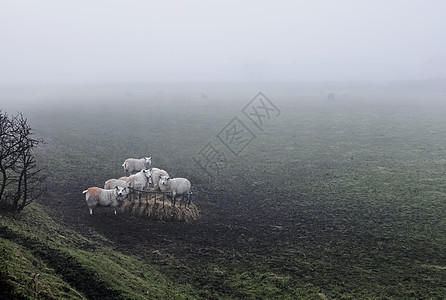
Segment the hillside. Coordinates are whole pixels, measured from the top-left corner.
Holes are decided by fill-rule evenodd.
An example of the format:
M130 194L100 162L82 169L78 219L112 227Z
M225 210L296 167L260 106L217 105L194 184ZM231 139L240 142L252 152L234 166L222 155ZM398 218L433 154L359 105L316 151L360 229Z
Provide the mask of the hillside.
M94 234L93 239L88 239L68 228L50 216L45 208L38 204L34 204L26 208L24 212L17 216L7 215L2 215L0 221L0 253L2 253L2 261L0 266L2 299L141 299L192 298L196 297L191 287L176 283L165 276L152 266L132 257L115 251L108 240L98 234Z

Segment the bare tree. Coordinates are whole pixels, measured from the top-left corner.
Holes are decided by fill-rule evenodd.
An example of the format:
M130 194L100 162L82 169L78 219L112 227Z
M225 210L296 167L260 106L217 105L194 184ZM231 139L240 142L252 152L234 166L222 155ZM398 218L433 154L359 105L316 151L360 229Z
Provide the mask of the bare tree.
M40 139L36 139L32 137L32 130L26 120L20 112L15 116L9 117L7 114L0 111L0 171L2 178L0 193L0 204L4 207L12 208L13 210L20 211L26 206L39 197L45 190L43 181L47 177L41 173L46 168L38 168L33 152L34 148L44 141Z
M10 183L9 179L13 173L11 171L17 159L18 155L18 143L17 138L12 120L7 114L0 111L0 171L2 175L2 179L0 191L0 200L4 201L4 196L7 187Z

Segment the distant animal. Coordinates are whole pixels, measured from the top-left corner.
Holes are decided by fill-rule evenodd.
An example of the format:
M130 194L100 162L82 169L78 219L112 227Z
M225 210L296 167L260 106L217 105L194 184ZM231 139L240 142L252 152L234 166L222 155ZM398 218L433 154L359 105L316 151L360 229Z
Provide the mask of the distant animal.
M104 189L113 189L117 186L123 187L127 187L127 184L125 180L117 179L110 179L106 181L104 185Z
M149 169L151 166L151 157L145 157L140 159L130 158L126 159L122 165L124 169L125 175L128 176L138 172L145 169Z
M154 185L152 186L156 189L159 189L158 184L160 180L161 176L169 176L169 174L164 170L157 168L151 168L150 171L150 175L148 179L149 181L149 185Z
M327 98L330 99L335 99L336 98L336 94L333 92L332 92L328 94Z
M83 191L83 194L86 194L86 201L89 208L90 215L93 215L93 208L98 205L103 206L111 206L114 211L115 216L116 214L116 207L126 199L129 189L117 186L113 189L107 190L97 187L91 187Z
M190 199L191 193L190 191L191 185L190 181L185 178L171 178L168 176L161 176L159 183L160 190L163 192L170 192L172 199L172 210L171 214L174 214L176 198L177 196L181 196L180 208L185 198L187 199L190 205Z

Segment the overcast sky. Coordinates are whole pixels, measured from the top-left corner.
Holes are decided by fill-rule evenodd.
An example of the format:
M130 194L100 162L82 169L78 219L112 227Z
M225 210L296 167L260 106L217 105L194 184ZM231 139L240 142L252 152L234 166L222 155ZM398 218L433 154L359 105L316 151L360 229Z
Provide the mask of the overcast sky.
M363 1L354 0L310 1L197 1L172 1L126 0L82 1L44 0L38 1L0 0L0 83L72 83L174 81L216 81L263 80L274 81L291 80L318 81L418 79L446 78L446 1L439 0Z

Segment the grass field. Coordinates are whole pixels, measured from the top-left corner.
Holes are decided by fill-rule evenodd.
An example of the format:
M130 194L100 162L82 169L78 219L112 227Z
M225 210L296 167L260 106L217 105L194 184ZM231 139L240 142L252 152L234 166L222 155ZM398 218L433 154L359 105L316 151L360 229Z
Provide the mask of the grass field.
M424 85L415 92L411 84L384 87L355 84L328 88L348 91L348 95L329 100L319 86L267 85L262 90L280 110L280 115L266 119L261 131L241 111L261 88L261 84L247 87L240 84L228 88L216 86L180 86L167 92L168 88L133 91L131 95L123 88L96 94L72 96L36 103L4 105L10 114L18 109L25 114L36 133L48 143L36 153L41 164L48 165L50 174L50 192L37 206L28 208L23 219L38 212L57 223L57 233L69 241L62 245L49 242L26 226L7 216L2 216L2 247L13 255L15 246L23 250L23 257L44 255L30 251L33 242L54 250L84 272L84 278L94 277L101 284L109 297L144 299L143 290L149 289L159 298L256 299L268 298L339 299L444 299L446 295L446 173L446 105L444 93ZM121 164L127 157L140 157L152 155L153 165L167 170L172 176L189 178L196 193L194 201L200 212L200 218L192 222L160 222L123 214L113 216L111 210L98 208L95 216L90 217L82 193L88 186L102 186L105 180L122 176ZM223 145L218 136L236 116L256 136L236 155ZM226 159L212 178L193 161L209 141ZM69 294L71 289L90 299L100 298L71 277L54 267L48 273L69 285L64 291ZM113 278L106 277L109 266L113 269ZM115 267L118 261L124 262L119 270ZM8 274L3 265L2 276Z

